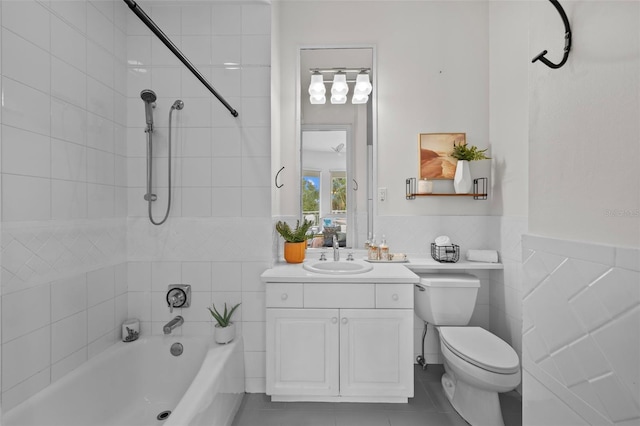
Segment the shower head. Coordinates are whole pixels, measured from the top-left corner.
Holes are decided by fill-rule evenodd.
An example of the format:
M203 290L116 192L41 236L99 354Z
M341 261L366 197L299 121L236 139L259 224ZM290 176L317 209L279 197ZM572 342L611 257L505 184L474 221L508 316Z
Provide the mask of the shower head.
M143 101L149 103L155 102L157 98L155 92L149 89L146 89L141 91L140 95Z
M153 118L152 109L157 98L156 94L150 89L146 89L140 92L141 99L145 102L145 106L146 122L148 131L152 131L153 127Z
M173 104L171 108L173 109L180 110L184 108L184 102L181 100L176 100Z

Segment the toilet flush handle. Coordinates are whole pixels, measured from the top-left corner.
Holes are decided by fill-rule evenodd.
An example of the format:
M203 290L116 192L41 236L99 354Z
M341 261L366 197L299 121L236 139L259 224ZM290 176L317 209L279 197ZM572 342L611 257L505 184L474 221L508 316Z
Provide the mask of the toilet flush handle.
M422 292L426 291L426 289L422 286L418 284L415 284L415 286L418 290Z

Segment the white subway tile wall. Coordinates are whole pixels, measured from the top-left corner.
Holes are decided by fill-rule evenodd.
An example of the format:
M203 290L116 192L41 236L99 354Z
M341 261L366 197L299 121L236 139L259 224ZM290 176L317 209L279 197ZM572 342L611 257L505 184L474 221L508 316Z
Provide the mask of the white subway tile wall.
M117 2L59 1L54 2L6 1L1 4L1 68L3 99L0 121L2 190L2 275L1 279L2 331L2 407L7 410L28 398L116 341L120 324L127 316L126 257L126 152L121 138L125 134L126 84L126 43L124 6Z
M3 407L8 410L48 385L120 339L120 325L127 317L127 289L122 284L126 279L126 262L75 275L47 283L30 286L31 282L23 282L25 288L18 290L12 289L2 295L2 389Z
M523 239L524 272L523 305L523 343L524 391L526 395L523 414L531 424L545 424L563 419L574 424L637 424L640 420L640 297L640 251L636 249L591 244L526 235Z
M143 333L161 333L163 322L170 318L164 297L168 283L185 281L193 285L193 305L183 313L186 321L180 332L212 334L212 322L206 307L213 303L244 303L237 316L239 334L248 322L248 359L264 359L264 338L255 334L262 328L263 289L258 277L271 260L270 177L270 6L263 2L193 3L182 6L148 2L142 6L241 115L236 120L121 2L55 1L2 2L1 54L3 98L1 115L2 167L2 406L8 410L119 340L119 324L131 315L141 319ZM162 229L149 224L144 200L146 169L145 117L139 92L150 88L159 95L154 113L155 129L154 187L159 199L152 209L156 218L164 213L167 196L168 108L177 97L185 101L185 110L174 112L171 219ZM264 390L264 369L254 369L247 377L248 391Z
M128 293L128 316L140 319L143 333L162 334L162 326L175 315L182 315L186 322L172 333L213 335L213 321L207 307L243 303L233 316L245 341L246 389L250 392L264 392L264 367L250 368L255 360L264 360L264 289L259 275L271 265L272 247L270 144L270 6L263 2L216 2L179 5L148 1L141 6L240 115L236 118L203 86L132 13L127 19L127 129L128 223L127 227ZM154 112L154 191L159 196L152 213L159 220L164 213L167 197L169 108L177 98L183 100L185 108L172 114L172 206L169 223L159 227L150 224L147 218L147 203L142 199L146 189L146 154L145 113L139 92L149 88L158 95ZM191 284L193 293L191 307L169 312L166 300L167 285L177 283Z

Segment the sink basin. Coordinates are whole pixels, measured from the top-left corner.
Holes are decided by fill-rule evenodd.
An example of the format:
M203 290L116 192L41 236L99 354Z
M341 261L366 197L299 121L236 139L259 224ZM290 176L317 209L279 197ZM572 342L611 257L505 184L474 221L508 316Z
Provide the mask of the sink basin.
M303 268L311 272L326 274L344 275L347 274L358 274L367 272L373 270L373 265L367 262L355 260L353 261L334 261L329 260L325 261L321 261L303 262Z

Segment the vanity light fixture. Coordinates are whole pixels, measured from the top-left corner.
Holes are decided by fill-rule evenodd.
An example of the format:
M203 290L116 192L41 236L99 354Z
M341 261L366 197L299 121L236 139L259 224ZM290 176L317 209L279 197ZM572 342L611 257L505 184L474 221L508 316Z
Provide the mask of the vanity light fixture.
M325 92L326 94L326 89L324 85L323 78L322 74L317 71L312 74L311 78L311 82L308 91L310 96L310 100L311 104L324 104L326 101Z
M357 75L355 84L354 93L356 93L368 96L372 90L372 85L369 79L368 72L362 71Z
M321 69L315 68L310 70L311 74L311 81L308 90L311 104L326 104L326 99L325 95L326 91L325 84L332 83L330 100L332 104L345 104L347 101L347 96L349 92L349 82L354 84L352 104L364 104L368 102L372 87L369 77L370 69L366 68L349 69L345 68L337 68ZM324 80L324 74L333 74L333 80ZM353 75L349 79L349 74Z
M334 76L331 91L332 94L337 95L346 95L350 89L347 84L346 73L342 71L338 71Z

